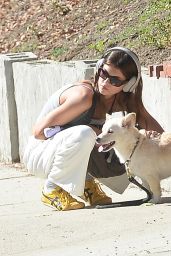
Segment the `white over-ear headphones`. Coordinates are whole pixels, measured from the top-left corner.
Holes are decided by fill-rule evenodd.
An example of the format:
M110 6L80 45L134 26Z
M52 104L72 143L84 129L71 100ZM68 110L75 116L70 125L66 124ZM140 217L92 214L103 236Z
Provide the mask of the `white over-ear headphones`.
M102 66L104 62L104 58L111 52L115 51L116 50L120 50L126 53L132 58L136 65L138 73L137 77L133 76L125 85L124 83L123 91L126 92L133 92L138 85L139 81L141 77L141 66L138 58L135 53L130 50L126 48L120 47L112 47L114 48L109 48L104 54L102 57L103 58L99 60L96 65L97 70Z

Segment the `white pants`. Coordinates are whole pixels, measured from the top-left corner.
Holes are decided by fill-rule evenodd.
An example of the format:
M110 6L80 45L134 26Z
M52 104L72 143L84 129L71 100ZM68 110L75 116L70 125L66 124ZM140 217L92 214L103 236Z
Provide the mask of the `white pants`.
M80 196L83 194L88 163L90 155L95 143L97 137L95 132L88 126L84 125L80 125L69 128L58 133L53 137L47 140L38 140L33 137L34 136L30 137L28 144L25 150L23 160L29 172L39 177L43 177L48 178L49 181L61 187L70 193Z

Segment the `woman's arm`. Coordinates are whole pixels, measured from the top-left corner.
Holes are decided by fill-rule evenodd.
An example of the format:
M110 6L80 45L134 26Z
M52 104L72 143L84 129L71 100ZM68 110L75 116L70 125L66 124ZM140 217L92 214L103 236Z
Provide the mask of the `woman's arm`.
M80 86L74 86L76 87L71 87L71 88L64 92L61 98L61 105L47 114L44 118L34 125L33 134L34 135L36 139L46 139L44 135L44 129L53 126L57 126L57 125L61 126L66 124L74 119L90 108L92 104L93 92L87 88Z

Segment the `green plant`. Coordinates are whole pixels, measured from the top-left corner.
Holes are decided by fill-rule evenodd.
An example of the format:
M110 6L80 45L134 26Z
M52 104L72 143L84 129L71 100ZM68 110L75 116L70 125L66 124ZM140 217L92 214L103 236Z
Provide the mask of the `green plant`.
M99 23L96 28L97 28L98 31L101 31L106 28L109 24L109 22L105 21L103 21Z
M171 16L170 11L171 5L170 0L151 0L143 12L135 14L137 15L137 25L135 26L130 26L130 24L127 25L121 33L116 35L110 40L114 44L116 44L125 41L123 40L127 40L127 45L131 45L132 47L140 45L148 45L153 46L159 48L163 48L170 44L171 36Z
M132 1L134 0L123 0L124 5L125 4L128 4Z
M65 54L63 53L67 51L67 49L62 47L56 47L58 48L54 48L51 53L53 57L57 58L59 56L63 54Z
M101 40L95 43L90 44L88 47L90 49L94 49L99 52L103 52L105 48L105 41L107 40Z
M139 38L142 43L155 46L159 48L162 48L168 45L170 39L171 31L171 23L170 6L171 8L170 0L151 0L149 4L146 9L141 15L139 19L139 25L138 29L139 33Z

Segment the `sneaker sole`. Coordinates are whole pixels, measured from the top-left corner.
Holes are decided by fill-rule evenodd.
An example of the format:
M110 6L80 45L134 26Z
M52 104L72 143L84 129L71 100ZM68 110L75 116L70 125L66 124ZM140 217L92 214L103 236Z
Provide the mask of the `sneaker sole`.
M54 209L54 210L59 211L64 211L73 210L84 209L85 208L85 204L83 207L72 209L68 209L70 208L62 210L61 208L61 210L54 206L50 204L46 203L42 201L42 202L44 205Z
M54 209L54 210L59 211L63 211L65 210L60 210L56 207L50 204L46 203L42 201L42 202L44 205Z

